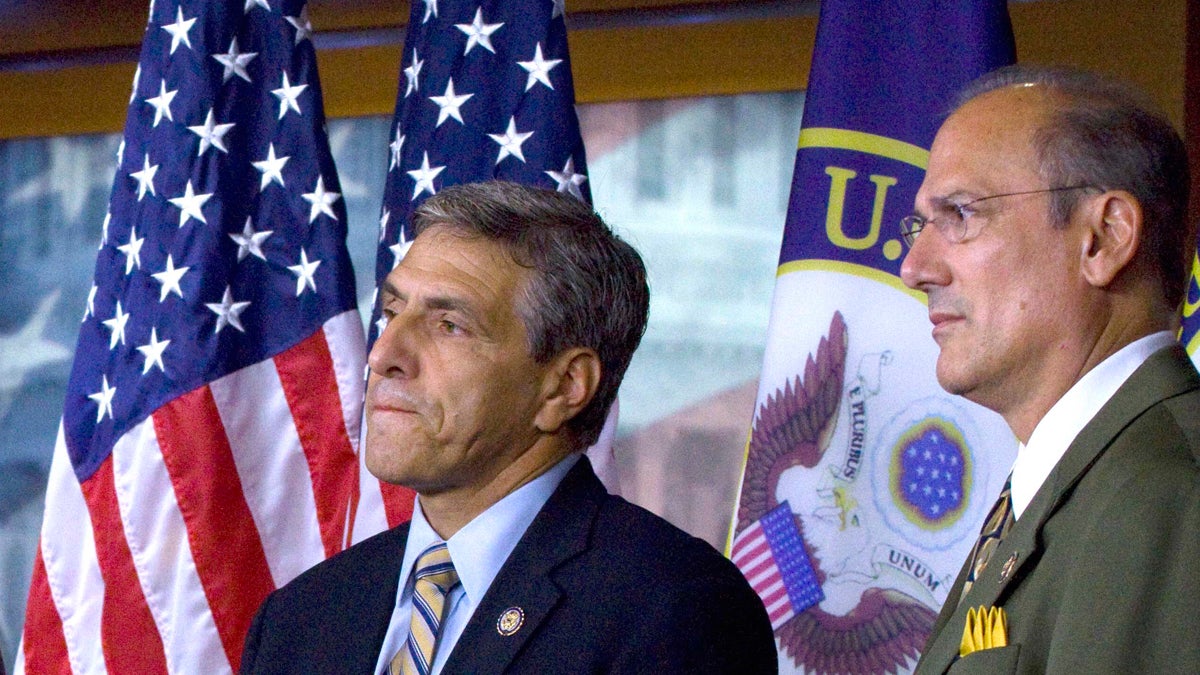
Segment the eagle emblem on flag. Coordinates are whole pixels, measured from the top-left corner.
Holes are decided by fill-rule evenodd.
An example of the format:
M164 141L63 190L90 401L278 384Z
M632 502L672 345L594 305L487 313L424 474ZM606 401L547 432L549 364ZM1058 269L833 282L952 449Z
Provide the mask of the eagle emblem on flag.
M809 354L803 376L797 375L759 407L753 425L737 522L733 558L762 596L770 587L760 587L739 555L739 541L788 502L777 499L780 483L788 469L817 470L829 447L844 394L849 331L841 312L834 312L827 335L821 339L815 354ZM787 614L771 612L773 625L782 650L797 664L817 673L895 672L916 657L936 618L936 611L906 592L889 588L867 587L856 604L841 614L822 608L823 593L813 594L811 589L788 587L786 573L782 583L790 597L809 597L809 604L795 607ZM820 550L805 538L806 518L801 513L788 513L817 585L823 588L830 579ZM832 507L845 517L847 496L834 489ZM773 596L763 597L770 611ZM854 526L842 520L843 527Z

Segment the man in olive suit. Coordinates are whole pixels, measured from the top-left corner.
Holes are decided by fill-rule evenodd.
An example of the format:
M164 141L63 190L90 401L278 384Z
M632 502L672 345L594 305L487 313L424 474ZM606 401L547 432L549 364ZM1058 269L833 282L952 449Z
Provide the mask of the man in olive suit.
M933 336L940 348L936 374L943 388L1002 414L1020 443L1010 480L945 603L916 672L923 673L1200 673L1200 643L1195 610L1200 601L1200 377L1175 339L1193 243L1185 218L1189 181L1185 149L1176 131L1137 92L1097 76L1066 70L1017 66L990 73L970 87L936 136L913 213L901 226L910 248L901 270L904 283L927 294ZM968 609L1003 609L1007 644L984 649L962 645Z

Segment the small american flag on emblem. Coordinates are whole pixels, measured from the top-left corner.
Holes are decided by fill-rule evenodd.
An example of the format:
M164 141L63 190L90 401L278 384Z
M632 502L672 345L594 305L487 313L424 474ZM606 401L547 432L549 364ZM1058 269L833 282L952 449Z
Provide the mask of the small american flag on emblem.
M743 573L766 607L773 629L777 629L797 614L822 601L825 597L787 501L784 501L738 535L733 543L731 559Z

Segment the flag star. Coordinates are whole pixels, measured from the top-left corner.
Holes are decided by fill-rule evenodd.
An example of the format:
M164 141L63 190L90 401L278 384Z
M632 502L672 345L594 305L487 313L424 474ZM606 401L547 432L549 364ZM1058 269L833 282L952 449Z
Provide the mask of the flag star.
M109 328L111 332L110 337L110 350L114 349L118 343L125 345L125 328L131 314L124 313L119 299L116 304L116 308L114 317L103 321L102 324Z
M565 15L565 0L553 0L553 4L551 20L558 17Z
M464 51L464 55L468 54L477 44L495 55L495 50L489 37L504 25L504 23L490 24L485 23L482 16L482 8L478 7L472 24L458 24L454 26L469 37Z
M550 89L554 88L549 77L549 72L563 61L559 59L547 60L543 58L542 47L540 41L536 46L534 58L529 61L519 61L518 65L529 73L526 84L525 91L531 89L537 82L541 82Z
M141 64L139 63L135 71L130 97L128 101L131 105L136 98L141 74Z
M380 219L380 225L379 242L381 243L385 240L388 224L390 220L390 210L385 208Z
M291 85L286 72L282 73L282 83L280 88L271 91L280 101L279 119L283 119L289 109L293 110L298 114L303 115L297 100L300 94L307 88L308 84Z
M155 176L159 168L159 165L151 165L147 153L144 156L143 170L132 172L128 174L138 182L138 201L140 202L147 191L152 195L157 196L153 182Z
M227 284L221 303L204 303L207 307L217 315L217 320L214 334L218 334L225 326L232 326L239 331L244 333L245 329L241 322L240 315L252 304L248 301L236 302L232 299L231 289Z
M109 386L106 374L102 378L102 389L98 392L88 395L89 399L96 401L98 405L98 409L96 423L101 422L106 415L111 419L113 415L112 402L117 388Z
M295 17L289 16L284 18L296 29L296 32L294 44L297 45L304 40L310 38L313 31L307 10L307 6L303 6L300 15Z
M224 66L223 75L223 83L228 81L232 76L236 75L247 82L252 81L246 69L247 65L257 56L258 52L251 52L243 53L239 51L236 36L231 41L229 52L222 54L213 54L212 57ZM269 9L264 0L261 5ZM247 3L247 11L251 4Z
M262 243L272 234L273 230L268 230L256 232L253 227L251 217L247 218L242 234L228 234L231 239L238 244L237 261L241 262L247 255L253 255L265 261L266 257L261 248Z
M501 147L495 164L499 164L502 160L511 155L525 162L521 147L523 143L531 137L534 132L518 132L515 125L515 117L510 117L506 132L502 134L487 134Z
M321 264L320 260L309 261L305 250L306 249L302 248L300 261L298 265L289 266L288 269L297 275L296 294L298 298L303 292L306 286L315 292L316 288L314 276L317 267Z
M425 14L421 24L427 23L431 16L436 18L438 14L437 0L424 0L425 6Z
M131 228L130 241L126 244L118 246L118 250L125 254L126 258L125 274L129 275L135 265L139 270L141 266L140 255L140 251L145 241L145 238L138 238L136 234L136 226Z
M203 124L195 126L189 126L188 129L199 136L200 140L197 156L202 155L210 147L214 147L224 153L229 153L224 143L224 137L235 125L234 123L216 124L214 116L214 110L210 108Z
M152 126L156 128L164 116L170 121L174 120L169 106L179 90L173 90L168 92L165 88L165 79L160 81L160 91L158 96L146 99L146 102L155 108L155 118Z
M382 334L388 323L386 318L382 315L375 321L376 333L377 337ZM368 368L368 375L369 373L369 366Z
M416 199L423 191L427 191L432 195L437 193L433 183L434 178L444 170L445 166L432 167L429 165L428 154L426 151L423 155L423 161L420 169L412 170L407 172L416 182L412 199Z
M440 109L438 118L435 128L443 123L448 117L452 117L461 123L465 124L460 111L461 106L475 94L469 94L457 95L454 90L453 78L450 78L446 89L444 95L429 97L433 102L438 105Z
M393 253L394 259L392 269L395 269L411 247L412 242L407 240L405 235L404 228L400 226L399 240L388 249Z
M557 191L562 192L568 192L579 200L583 200L582 192L580 188L583 183L587 181L587 176L575 172L573 157L569 157L561 172L555 171L544 172L557 182Z
M95 314L95 299L98 288L93 282L88 295L85 313L83 317L85 323L87 319Z
M177 10L177 18L175 23L162 26L163 29L172 35L170 54L173 55L181 42L187 45L188 49L192 49L188 33L196 21L196 18L189 19L185 20L180 6Z
M151 368L157 366L160 371L165 371L165 367L163 361L163 353L171 341L167 340L159 341L156 334L156 328L152 327L150 342L135 349L142 353L145 359L142 372L143 375L147 374Z
M100 243L97 250L102 250L105 245L107 245L108 239L108 231L112 216L110 210L106 215L102 225L102 234Z
M172 204L181 209L179 227L182 228L190 218L195 218L203 223L208 224L201 210L203 205L212 197L212 193L204 194L196 194L190 180L186 184L184 196L168 199Z
M274 150L273 143L270 143L267 158L261 161L252 162L253 166L262 173L260 184L260 192L266 188L272 181L276 182L282 187L286 187L281 173L282 169L290 158L290 156L277 157Z
M244 7L244 14L249 12L255 5L263 8L269 12L271 10L267 0L246 0Z
M151 275L156 280L162 285L160 291L160 303L164 301L171 292L175 292L178 297L183 298L183 294L180 284L182 276L191 268L187 267L175 268L172 257L169 253L165 270Z
M319 175L313 192L309 193L305 193L301 196L310 203L310 218L309 223L313 222L319 214L323 213L335 220L339 220L331 206L341 197L340 193L325 190L323 183L323 177Z
M418 58L417 50L414 47L413 54L413 58L411 64L403 71L407 81L405 97L409 95L414 91L419 91L419 75L424 62Z
M118 146L116 157L116 162L119 167L123 162L123 158L126 147L126 142L123 137Z
M400 164L401 158L401 151L405 140L405 136L401 134L401 125L397 123L395 139L389 145L391 152L391 159L389 168L389 172L393 170Z

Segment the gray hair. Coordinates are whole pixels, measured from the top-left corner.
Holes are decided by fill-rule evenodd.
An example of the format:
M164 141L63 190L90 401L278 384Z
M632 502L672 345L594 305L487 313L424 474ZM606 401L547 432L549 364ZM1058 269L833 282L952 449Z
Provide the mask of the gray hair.
M638 252L615 234L589 206L567 194L508 182L491 181L447 187L422 203L413 214L414 237L432 226L446 227L469 236L481 236L501 244L517 264L533 271L530 283L525 288L517 308L528 334L530 355L539 363L544 363L571 346L595 349L601 362L601 377L595 396L583 410L567 423L580 449L596 442L633 354L645 332L649 308L649 292L644 264Z
M1047 124L1033 135L1040 164L1040 172L1050 187L1086 185L1103 190L1124 189L1136 197L1144 211L1145 256L1159 275L1164 297L1171 306L1179 306L1185 295L1188 276L1192 233L1187 221L1189 169L1185 145L1173 126L1144 93L1128 85L1093 73L1058 67L1019 65L998 69L979 78L960 93L958 106L984 93L1007 87L1030 84L1044 86L1055 98ZM1064 227L1082 196L1081 191L1066 190L1051 195L1050 215L1057 226Z

